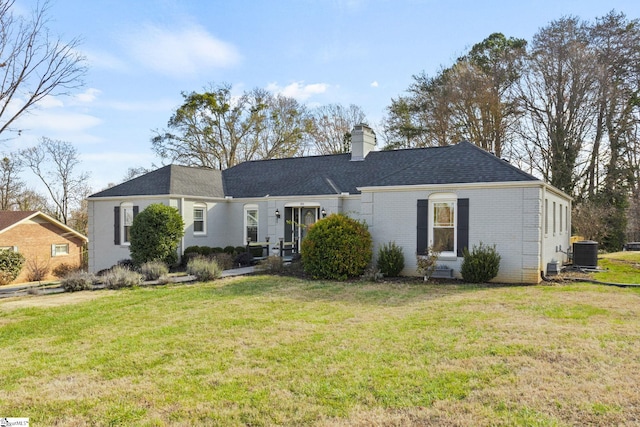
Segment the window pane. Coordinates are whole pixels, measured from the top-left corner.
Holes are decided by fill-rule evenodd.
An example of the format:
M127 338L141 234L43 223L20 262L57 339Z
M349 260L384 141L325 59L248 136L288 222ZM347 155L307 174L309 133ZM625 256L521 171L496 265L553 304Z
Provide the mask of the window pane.
M131 226L133 221L133 209L129 207L125 208L123 208L123 222L124 226Z
M197 209L194 209L194 220L197 221L203 221L204 215L203 209L199 208L195 208Z
M68 244L56 244L54 247L54 252L56 256L59 255L68 255L69 253L69 248Z
M256 210L247 210L247 225L248 227L253 226L257 226L258 222L258 211Z
M434 228L433 231L434 240L433 245L434 249L439 252L450 252L454 250L454 228Z
M123 233L123 241L126 242L130 242L130 226L124 226Z
M454 227L454 214L453 203L434 203L434 226L439 227Z
M252 242L256 242L258 241L257 234L257 226L255 227L250 227L247 227L247 236L248 240L250 238Z

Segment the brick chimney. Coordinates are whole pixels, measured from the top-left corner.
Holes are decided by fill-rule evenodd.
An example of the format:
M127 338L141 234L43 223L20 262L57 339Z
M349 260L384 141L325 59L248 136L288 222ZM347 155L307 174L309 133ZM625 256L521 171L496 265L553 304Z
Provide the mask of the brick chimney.
M373 151L376 145L376 136L373 130L367 125L362 123L355 126L351 133L351 161L363 161L370 151Z

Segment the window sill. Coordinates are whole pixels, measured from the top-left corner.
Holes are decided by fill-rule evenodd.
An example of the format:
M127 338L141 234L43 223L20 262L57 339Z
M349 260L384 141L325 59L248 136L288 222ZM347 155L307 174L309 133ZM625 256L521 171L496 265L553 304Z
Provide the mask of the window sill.
M438 261L457 261L458 257L454 254L444 254L446 255L441 254L438 258Z

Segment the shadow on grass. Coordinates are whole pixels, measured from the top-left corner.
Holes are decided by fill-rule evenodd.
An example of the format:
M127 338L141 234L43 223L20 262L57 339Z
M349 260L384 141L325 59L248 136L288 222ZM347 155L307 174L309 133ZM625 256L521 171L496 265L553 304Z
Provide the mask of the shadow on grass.
M509 287L522 287L531 285L495 284L491 283L479 284L466 284L459 281L449 281L427 282L414 278L400 278L389 281L372 282L366 281L348 281L344 282L304 279L285 276L271 275L254 275L226 279L217 287L210 291L215 295L221 297L246 297L267 296L294 299L306 302L321 301L327 301L361 305L390 306L400 306L412 304L421 301L446 297L464 293Z

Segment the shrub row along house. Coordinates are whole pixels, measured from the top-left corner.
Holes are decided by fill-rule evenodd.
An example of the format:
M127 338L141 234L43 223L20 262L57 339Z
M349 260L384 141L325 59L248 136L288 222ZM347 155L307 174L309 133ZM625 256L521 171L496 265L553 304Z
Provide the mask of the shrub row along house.
M549 262L565 260L570 238L571 197L467 141L452 146L375 152L375 133L367 125L357 125L352 132L352 153L244 162L224 171L169 165L88 197L89 219L89 268L94 272L107 268L129 257L129 228L135 215L151 203L162 203L177 208L185 222L185 232L179 251L191 246L236 246L254 242L277 247L280 241L294 244L304 239L307 228L326 215L341 212L367 223L375 247L392 241L403 248L406 261L403 275L416 275L416 255L425 254L428 247L439 248L440 254L438 264L452 269L455 277L459 277L463 248L481 244L494 245L502 258L499 274L494 281L517 283L538 283Z
M14 282L18 283L30 281L32 279L46 280L54 278L53 272L64 267L64 271L81 267L83 263L83 248L87 241L87 237L49 216L39 211L0 211L0 249L13 251L21 253L25 258L25 264Z

